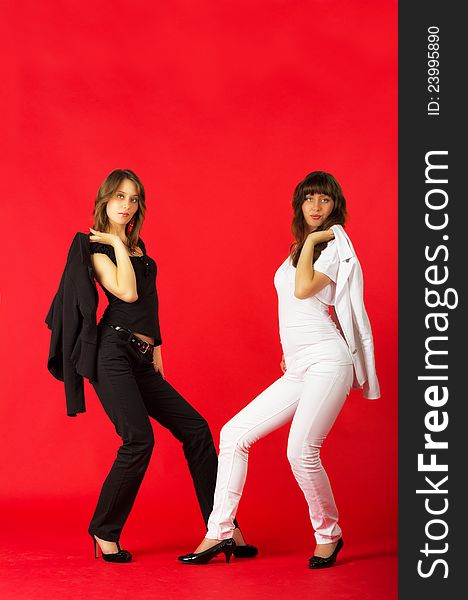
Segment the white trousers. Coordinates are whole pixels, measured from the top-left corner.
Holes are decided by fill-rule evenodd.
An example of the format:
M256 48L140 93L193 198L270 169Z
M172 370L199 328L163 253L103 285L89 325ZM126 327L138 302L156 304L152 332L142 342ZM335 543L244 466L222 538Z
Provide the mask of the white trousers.
M300 374L287 372L270 386L222 427L220 438L217 480L213 509L208 522L207 538L220 540L232 537L234 527L233 523L246 479L249 450L253 443L292 420L288 441L287 455L294 475L308 503L310 517L317 543L329 543L341 538L341 530L338 524L338 513L328 478L320 460L320 448L342 407L352 385L353 369L352 364L340 365L324 362L314 364Z

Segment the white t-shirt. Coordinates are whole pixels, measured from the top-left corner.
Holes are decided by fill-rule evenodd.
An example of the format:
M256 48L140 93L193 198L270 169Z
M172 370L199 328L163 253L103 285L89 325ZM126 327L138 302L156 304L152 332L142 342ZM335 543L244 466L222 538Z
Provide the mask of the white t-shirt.
M328 276L332 280L331 283L324 288L315 295L318 299L328 305L335 305L335 300L336 284L339 265L339 257L335 240L333 238L327 245L313 265L315 270Z
M289 373L305 361L310 365L310 361L330 361L341 364L351 364L351 359L346 344L329 313L328 306L334 303L335 298L336 282L339 265L339 257L333 239L322 252L316 263L318 272L322 272L331 278L331 283L318 293L303 299L298 298L294 295L296 268L292 266L290 256L285 260L275 273L274 281L278 296L278 317L281 342Z

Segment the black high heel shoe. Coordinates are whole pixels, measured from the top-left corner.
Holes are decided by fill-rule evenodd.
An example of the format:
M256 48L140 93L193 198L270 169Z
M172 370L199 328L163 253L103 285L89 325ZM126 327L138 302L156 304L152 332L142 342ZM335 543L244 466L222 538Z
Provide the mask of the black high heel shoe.
M101 551L102 559L108 562L121 563L127 563L132 561L132 555L129 551L121 549L119 541L116 542L118 553L108 553L106 554ZM92 535L93 540L94 544L94 549L95 559L99 558L99 545L94 535Z
M258 553L258 548L254 546L249 544L243 545L238 545L234 548L233 555L237 558L251 558L255 557ZM236 528L242 536L242 540L245 541L243 537L242 533L238 525Z
M179 561L185 564L206 564L213 558L221 553L225 554L226 563L229 563L232 554L237 545L232 538L230 538L223 540L214 546L204 551L197 553L189 553L178 557Z
M233 555L237 558L251 558L255 557L258 553L258 548L252 545L248 544L244 545L236 545L233 551Z
M342 538L340 538L333 552L330 556L325 558L313 555L309 560L309 568L312 569L325 568L330 567L335 563L337 556L339 552L342 548L344 544Z

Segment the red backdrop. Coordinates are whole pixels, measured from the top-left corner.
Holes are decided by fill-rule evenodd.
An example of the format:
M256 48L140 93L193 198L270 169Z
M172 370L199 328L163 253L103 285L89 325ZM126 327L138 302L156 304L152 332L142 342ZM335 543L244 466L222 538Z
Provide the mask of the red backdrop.
M4 120L3 235L1 326L2 401L0 408L3 449L0 503L10 513L5 530L29 530L59 522L84 536L100 487L120 443L91 386L86 382L87 413L72 419L66 416L63 384L53 379L46 368L50 333L43 321L59 283L69 246L76 231L88 232L96 190L110 169L131 167L141 178L147 190L147 216L142 232L149 254L159 263L158 285L166 378L208 419L217 445L222 424L282 374L273 273L286 256L290 245L291 199L295 184L313 169L331 171L342 184L350 213L347 229L358 253L365 275L365 301L373 328L382 399L370 402L353 390L324 447L323 459L333 486L347 538L362 547L394 548L396 543L397 457L397 102L396 1L275 1L135 2L37 3L30 0L8 7L3 34L10 57L2 66L7 92L2 99ZM238 516L249 541L280 548L285 537L313 544L307 509L286 458L287 426L258 443L252 450L247 483ZM203 534L203 525L180 446L165 430L155 423L157 446L125 534L151 537L157 547L174 546L186 552Z

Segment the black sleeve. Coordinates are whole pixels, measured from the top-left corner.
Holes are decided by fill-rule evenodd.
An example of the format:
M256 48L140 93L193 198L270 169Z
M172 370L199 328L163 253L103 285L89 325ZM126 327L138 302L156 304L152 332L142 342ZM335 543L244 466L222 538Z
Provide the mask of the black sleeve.
M116 262L115 253L114 248L110 245L97 242L90 242L90 254L101 253L107 255L115 264Z
M72 358L73 351L79 341L80 334L82 329L83 317L79 307L78 297L76 289L71 278L67 275L64 283L63 304L63 376L66 397L67 415L72 416L85 411L84 386L83 378L77 371L76 366Z

